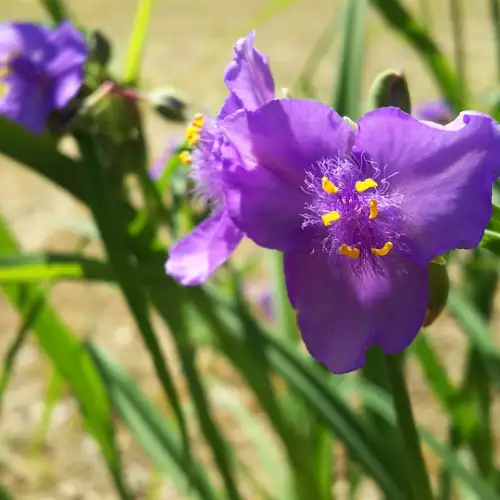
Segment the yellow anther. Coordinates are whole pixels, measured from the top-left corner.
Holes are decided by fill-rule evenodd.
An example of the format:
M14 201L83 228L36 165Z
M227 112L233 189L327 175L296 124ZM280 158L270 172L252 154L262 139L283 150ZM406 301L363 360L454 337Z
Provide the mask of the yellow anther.
M371 250L372 254L380 256L385 256L391 251L393 247L393 243L389 241L390 242L386 242L382 248L371 248Z
M199 134L196 134L192 135L187 138L187 142L190 147L193 147L197 145L199 141L200 137Z
M356 248L344 244L340 246L339 253L340 254L355 260L359 258L360 251Z
M357 181L355 184L355 188L357 192L361 193L371 188L376 188L378 185L376 181L375 182L372 178L368 178L363 181Z
M8 92L10 88L8 84L0 81L0 97L1 97L5 96Z
M327 177L323 177L322 180L322 187L325 192L329 194L335 194L339 191L338 187L333 184Z
M182 164L187 165L191 165L192 162L191 155L188 151L182 151L179 155L179 159Z
M332 222L338 221L341 217L340 213L337 211L332 211L322 216L322 220L325 226L329 226Z
M199 135L199 128L192 125L186 129L186 137L189 138L194 136Z
M204 123L204 115L202 114L196 114L192 122L192 126L198 128L198 129L202 127Z
M369 204L370 210L369 215L369 219L373 219L377 217L378 213L378 204L376 200L370 200Z

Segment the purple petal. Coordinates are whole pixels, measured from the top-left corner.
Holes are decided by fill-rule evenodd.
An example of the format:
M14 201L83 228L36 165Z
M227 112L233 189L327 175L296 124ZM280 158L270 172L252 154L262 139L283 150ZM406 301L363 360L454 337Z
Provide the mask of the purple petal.
M420 119L438 123L442 124L450 122L453 118L453 113L450 106L446 101L442 100L437 100L420 104L415 113L415 116Z
M334 158L348 150L354 139L354 130L329 107L317 102L301 100L280 100L273 101L254 112L238 112L221 122L221 128L241 157L225 174L224 180L227 206L231 216L240 229L262 246L283 251L300 251L310 246L310 240L302 226L302 215L308 198L302 189L306 172L316 166L316 162L324 158Z
M82 85L84 77L84 70L82 66L81 68L76 68L72 71L57 79L55 82L52 100L54 108L63 108L78 92Z
M49 31L44 27L40 25L29 23L4 23L0 25L0 57L7 56L13 52L17 52L21 53L26 51L30 52L41 51L45 52L46 47L49 39Z
M6 95L0 101L0 115L3 115L18 123L35 134L41 134L44 130L47 118L51 110L51 103L50 98L44 90L37 86L29 84L20 79L14 79L10 78L8 83L9 89Z
M74 27L68 22L64 22L54 31L50 35L50 42L57 50L56 55L50 62L47 69L50 75L56 78L67 76L69 72L74 74L73 78L74 80L77 76L81 79L80 84L83 79L83 68L88 55L88 50L83 35Z
M225 100L223 105L217 116L217 119L220 120L224 119L225 117L234 113L244 107L241 101L237 96L233 94L229 94Z
M383 170L384 176L389 179L391 189L402 194L401 210L410 217L407 236L414 251L412 257L419 264L427 263L436 256L456 248L473 248L479 243L491 214L492 183L498 172L500 153L500 135L497 124L489 117L477 114L463 114L447 126L431 125L420 122L396 108L382 108L366 114L360 121L355 147L366 152Z
M227 172L224 177L224 181L226 188L226 206L229 214L237 226L244 229L245 233L260 246L276 249L282 251L303 251L312 244L306 237L307 231L302 228L304 208L308 198L298 187L285 181L273 171L265 168L256 168L249 170L241 168L236 168L231 172Z
M225 210L221 210L204 221L170 249L169 256L165 268L167 273L185 286L202 284L211 274L214 270L227 261L242 239L242 233L236 228Z
M254 48L254 44L255 32L251 32L248 36L240 39L235 43L233 60L226 69L224 80L227 87L230 91L240 102L242 107L248 110L254 110L267 103L273 99L275 90L273 77L269 67L267 59L264 55Z
M222 121L219 126L239 153L248 167L252 168L256 165L272 170L285 179L301 188L303 184L305 172L323 158L337 158L350 150L355 139L355 132L334 110L319 102L295 99L282 99L272 101L256 111L238 112Z
M419 331L425 315L428 294L427 267L410 265L403 270L399 268L388 269L385 275L368 272L358 277L351 273L348 266L338 266L333 270L323 253L287 253L284 260L287 288L290 299L297 312L298 322L306 347L312 355L334 373L346 373L360 368L365 363L365 350L377 342L385 353L397 352L407 347Z

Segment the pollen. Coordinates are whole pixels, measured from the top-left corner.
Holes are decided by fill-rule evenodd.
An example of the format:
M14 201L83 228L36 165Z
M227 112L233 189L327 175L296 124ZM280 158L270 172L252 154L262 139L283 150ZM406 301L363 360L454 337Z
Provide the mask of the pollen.
M355 184L355 190L359 193L361 193L371 188L375 188L378 186L377 182L372 179L373 178L368 178L363 181L357 181Z
M335 194L339 191L338 187L333 184L327 177L323 177L322 180L322 187L325 192L329 194Z
M0 81L0 97L4 97L9 91L10 86L7 83Z
M187 136L187 142L190 147L194 147L198 144L200 137L198 133L194 133Z
M360 250L357 248L349 246L343 243L339 249L339 254L355 260L359 258Z
M337 211L332 211L322 216L322 220L324 225L328 227L329 226L330 226L332 222L338 221L341 217L340 213Z
M378 204L376 200L370 200L369 205L369 210L370 208L369 215L369 219L373 219L377 217L378 215Z
M380 256L385 256L391 251L393 247L393 243L389 241L387 242L386 242L382 248L371 248L371 250L372 254Z
M204 122L204 115L202 114L196 114L192 122L192 126L197 128L199 129L203 126Z
M179 159L182 164L187 165L191 165L192 161L191 154L187 151L182 151L179 155Z

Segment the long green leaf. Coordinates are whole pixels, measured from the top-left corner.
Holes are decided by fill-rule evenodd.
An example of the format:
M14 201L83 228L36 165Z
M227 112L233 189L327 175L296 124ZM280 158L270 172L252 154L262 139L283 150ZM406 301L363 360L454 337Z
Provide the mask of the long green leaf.
M400 0L371 0L372 4L390 25L404 37L417 52L429 69L436 81L447 101L458 111L464 109L464 96L458 77L446 58L441 52L425 27L413 17Z
M332 101L332 107L342 116L347 116L354 120L358 118L360 113L359 104L363 70L363 60L365 25L366 0L358 0L354 1L348 0L343 25L343 34L340 57L334 60L340 60L337 81Z
M23 284L21 285L4 285L3 290L6 297L22 316L26 318L36 310L36 317L32 321L31 325L40 346L59 372L70 385L81 406L83 417L90 431L98 443L115 482L116 487L122 499L130 498L123 480L120 460L114 441L114 431L110 415L107 397L99 376L89 356L80 346L76 338L68 328L60 319L55 311L48 305L48 301L41 288L34 284ZM18 246L4 221L0 219L0 253L15 254L19 252Z
M194 459L190 467L186 469L182 441L176 426L171 423L169 418L158 411L130 378L98 348L91 344L85 345L94 359L106 382L106 386L113 408L131 431L134 435L138 443L147 453L159 469L168 474L169 478L181 493L189 495L191 487L197 492L197 497L206 500L215 500L220 498L219 494L211 483L203 467Z

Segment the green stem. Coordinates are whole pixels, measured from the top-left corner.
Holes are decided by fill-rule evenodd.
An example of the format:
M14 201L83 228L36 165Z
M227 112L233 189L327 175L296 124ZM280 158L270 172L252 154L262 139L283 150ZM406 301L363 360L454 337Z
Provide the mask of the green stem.
M388 375L390 381L394 407L397 416L397 420L409 469L411 472L410 477L414 500L433 500L433 495L428 474L425 465L420 445L420 441L404 376L403 363L403 354L386 356L386 364Z
M270 272L272 284L273 311L279 334L291 342L296 343L299 338L295 320L295 315L287 297L283 267L283 254L276 251L269 251L269 258Z
M462 92L465 96L466 82L466 69L465 60L464 37L464 30L461 0L450 0L450 8L453 37L454 47L454 58L455 66L462 90Z

